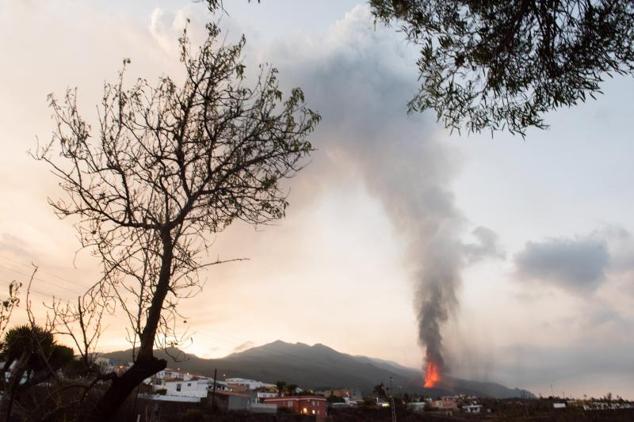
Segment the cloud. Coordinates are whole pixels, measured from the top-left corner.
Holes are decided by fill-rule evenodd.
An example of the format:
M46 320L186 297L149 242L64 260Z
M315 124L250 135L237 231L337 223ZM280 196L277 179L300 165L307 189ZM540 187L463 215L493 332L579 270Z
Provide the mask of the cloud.
M518 274L522 279L528 279L546 282L571 291L594 291L605 278L605 272L609 262L609 255L607 247L604 241L593 236L588 237L566 238L557 238L549 239L539 242L528 242L523 250L515 256L515 263Z
M255 343L251 341L247 341L240 344L233 349L232 353L237 353L242 352L249 349L254 347L255 345Z
M627 230L621 227L615 226L607 226L596 233L606 241L610 256L610 271L613 273L626 273L634 270L634 236Z
M495 375L498 380L508 383L521 379L524 385L536 393L547 396L553 394L575 396L580 397L585 394L597 396L611 391L616 394L624 394L626 398L632 398L630 375L634 370L634 362L631 358L634 348L634 342L627 336L623 336L619 339L613 339L607 343L582 340L559 346L552 345L544 346L527 343L522 343L499 349L496 354L496 362Z
M555 286L572 292L591 292L597 289L612 276L622 275L634 270L634 237L624 228L613 226L608 226L594 231L589 234L567 238L563 237L546 239L541 241L526 243L524 249L517 254L514 259L517 273L520 279L537 281Z
M32 255L29 245L25 241L20 238L8 233L2 233L0 236L0 253L4 252L8 252L16 256L30 258Z
M201 43L204 33L201 29L203 24L195 17L200 16L201 10L194 10L191 6L187 6L175 11L167 10L158 7L153 10L150 16L148 30L152 37L156 42L166 53L176 57L179 53L179 39L182 35L185 28L188 28L188 37L196 43ZM194 23L190 24L191 19L194 19Z
M483 226L477 226L472 232L473 237L476 239L476 243L468 243L464 245L464 252L468 263L474 263L483 259L490 258L504 259L505 254L501 247L497 233L491 229Z

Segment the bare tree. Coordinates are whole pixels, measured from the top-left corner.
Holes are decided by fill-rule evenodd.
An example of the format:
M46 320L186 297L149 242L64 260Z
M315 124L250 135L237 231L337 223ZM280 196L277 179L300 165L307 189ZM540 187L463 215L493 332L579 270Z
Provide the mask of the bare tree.
M0 344L0 350L4 352L5 346L5 333L10 323L13 312L20 302L20 290L23 284L13 280L8 287L8 296L0 301L0 336L3 340ZM5 413L3 409L7 400L7 375L10 366L6 353L2 354L3 365L0 368L0 388L3 392L3 396L0 402L0 420L2 420Z
M181 84L166 75L155 86L140 78L128 89L124 84L127 59L116 83L106 83L99 113L96 135L77 109L76 90L68 90L63 101L49 96L56 126L52 141L34 155L49 164L67 197L49 201L60 217L78 216L77 227L83 247L90 248L103 264L103 276L88 292L77 309L93 309L116 305L128 319L128 333L135 349L133 365L123 374L115 377L89 416L90 420L110 420L131 391L145 379L165 368L167 361L154 357L153 350L159 340L171 342L178 317L178 301L200 289L199 270L223 261L206 259L208 239L236 220L254 224L264 224L283 217L287 206L287 193L281 182L298 171L312 148L307 138L319 122L319 115L305 107L302 90L295 88L285 99L278 85L276 68L261 66L258 78L248 87L242 56L244 37L235 45L219 45L219 29L210 23L207 38L198 50L193 50L184 31L180 44L185 76Z
M19 305L20 301L19 294L22 284L14 280L9 284L8 289L8 296L0 301L0 337L3 336L11 319L11 316L15 308Z
M70 338L72 344L78 352L83 368L89 372L95 365L94 358L97 353L96 349L103 330L102 320L105 313L114 310L112 301L104 300L92 288L87 293L78 297L75 302L65 301L53 299L52 303L48 307L48 314L56 333Z

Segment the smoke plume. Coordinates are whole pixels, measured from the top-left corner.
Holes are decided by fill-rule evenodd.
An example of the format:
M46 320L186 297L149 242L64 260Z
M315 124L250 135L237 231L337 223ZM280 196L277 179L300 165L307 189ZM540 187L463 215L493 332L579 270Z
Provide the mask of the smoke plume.
M363 161L367 184L371 191L380 198L393 223L408 244L408 261L415 283L415 295L414 304L418 321L418 340L426 350L426 362L433 362L441 374L446 370L442 344L442 326L447 321L457 304L456 291L461 281L461 271L464 265L464 248L460 236L465 222L457 209L449 186L454 166L449 162L451 153L428 134L412 134L398 141L388 136L393 147L386 151L382 147Z
M478 244L463 245L461 238L465 224L464 218L457 209L450 185L459 166L460 157L444 143L435 139L435 125L420 116L407 116L405 104L416 88L415 66L407 49L398 35L373 26L371 17L366 7L356 7L334 27L330 36L309 46L283 48L278 53L280 58L299 51L310 51L314 54L298 64L297 56L292 56L293 63L281 66L282 74L296 77L293 83L305 88L306 96L323 117L318 133L317 151L314 161L308 170L309 180L322 182L329 174L334 178L340 168L352 169L362 177L369 192L380 200L394 226L407 245L408 255L405 262L410 268L415 284L415 305L419 326L419 343L426 348L426 361L433 361L440 371L444 370L442 328L457 305L456 291L462 281L460 275L469 254L474 256L474 250L481 254L492 245L479 245L484 239L494 243L495 236L476 236Z

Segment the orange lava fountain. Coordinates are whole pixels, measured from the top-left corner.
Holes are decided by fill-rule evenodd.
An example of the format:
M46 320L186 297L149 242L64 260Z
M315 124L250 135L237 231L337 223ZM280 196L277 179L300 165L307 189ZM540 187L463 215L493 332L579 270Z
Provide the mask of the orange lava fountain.
M424 388L432 388L436 386L440 382L441 378L440 371L438 365L431 361L427 361L426 366L424 377Z

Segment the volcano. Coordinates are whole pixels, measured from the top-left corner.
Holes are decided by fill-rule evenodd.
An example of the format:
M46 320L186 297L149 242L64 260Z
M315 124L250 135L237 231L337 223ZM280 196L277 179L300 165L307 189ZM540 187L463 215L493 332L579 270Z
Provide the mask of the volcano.
M201 375L212 376L215 368L225 377L238 377L255 379L273 384L280 380L309 389L348 388L367 394L371 393L376 385L382 383L387 386L391 382L395 393L423 394L434 397L445 395L462 394L496 398L535 397L526 390L508 388L496 383L464 380L445 376L432 388L424 388L421 382L422 374L420 369L409 368L390 361L342 353L322 344L308 345L301 343L289 343L278 340L274 342L229 355L218 359L203 359L173 348L168 352L155 350L155 357L168 360L168 367ZM103 354L104 357L130 361L132 354L131 350Z

